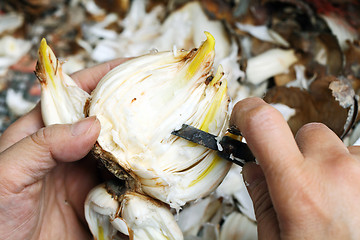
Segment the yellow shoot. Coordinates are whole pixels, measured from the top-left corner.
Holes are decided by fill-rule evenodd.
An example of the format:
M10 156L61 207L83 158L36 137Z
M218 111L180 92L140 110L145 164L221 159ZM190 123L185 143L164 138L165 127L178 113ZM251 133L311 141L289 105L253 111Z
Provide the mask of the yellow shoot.
M210 53L214 51L215 47L215 39L209 32L205 32L207 39L200 47L197 52L194 58L191 62L187 70L186 77L185 76L186 80L190 80L199 69L200 65L204 63L205 59L209 54Z

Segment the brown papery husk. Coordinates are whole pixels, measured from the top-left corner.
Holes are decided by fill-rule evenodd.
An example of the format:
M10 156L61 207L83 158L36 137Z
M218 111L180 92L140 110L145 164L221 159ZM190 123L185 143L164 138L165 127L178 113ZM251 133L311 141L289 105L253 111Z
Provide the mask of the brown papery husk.
M283 86L292 81L295 79L296 79L296 75L295 70L293 66L292 65L289 69L289 71L285 73L279 74L275 76L274 77L274 81L277 87L278 86Z
M360 41L358 40L357 40L353 42L347 41L348 46L349 46L347 50L344 52L345 58L344 75L349 79L354 90L357 95L359 95L360 93ZM359 112L356 121L357 123L360 119L360 115Z
M121 180L125 181L126 187L126 188L136 192L143 193L140 183L136 176L132 171L131 169L126 169L119 165L117 162L116 158L110 153L102 149L100 145L99 145L97 141L96 143L91 151L91 152L94 156L96 158L101 161L102 164L117 178Z
M360 41L358 40L357 40L353 42L347 41L348 47L348 48L344 53L346 61L345 60L344 73L347 76L351 76L355 79L359 80L360 76ZM360 83L357 83L353 89L357 92L360 88Z
M303 32L293 32L289 38L290 45L296 49L300 54L301 52L302 63L306 68L312 75L316 74L321 76L328 75L332 75L336 76L340 74L342 70L343 64L343 54L341 50L340 46L335 36L329 33ZM326 53L326 65L319 64L315 59L315 55L316 57L323 49Z
M230 3L227 2L222 0L200 0L200 2L207 15L212 19L224 20L228 22L229 23L233 23L234 20L233 9Z
M259 55L267 51L279 47L275 44L270 42L266 42L254 37L251 37L252 41L252 45L251 50L252 55L255 56Z
M60 5L65 1L63 0L26 0L18 1L8 0L4 0L4 4L8 4L12 6L16 11L23 13L27 20L30 20L30 22L38 18L47 11L51 9L55 9L57 5L58 6Z
M130 7L130 0L95 0L96 5L97 5L101 8L106 10L108 12L113 12L118 14L122 17L124 17L128 11Z
M330 76L315 80L308 91L293 87L288 88L283 86L271 88L265 95L264 100L269 103L280 103L288 106L296 111L296 114L289 119L288 123L294 135L305 124L313 122L319 122L323 123L336 133L340 137L344 131L344 126L348 117L349 108L344 108L339 105L338 101L333 97L331 89L329 89L329 84L338 78Z

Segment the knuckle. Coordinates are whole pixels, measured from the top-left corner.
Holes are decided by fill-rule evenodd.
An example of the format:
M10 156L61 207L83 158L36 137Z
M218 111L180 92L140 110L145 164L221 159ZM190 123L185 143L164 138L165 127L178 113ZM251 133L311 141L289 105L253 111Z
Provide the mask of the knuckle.
M48 144L48 142L51 137L51 129L49 128L42 128L35 132L34 134L30 135L30 139L37 145L42 146L47 146Z
M332 177L336 177L337 179L341 179L345 178L346 180L349 176L353 177L359 175L360 171L360 166L357 160L354 159L350 154L340 153L335 153L334 152L332 161L328 161L327 163L328 173L332 173L331 174Z
M237 102L234 106L234 109L238 111L242 109L246 106L254 104L259 102L263 102L263 100L259 98L255 97L249 97Z
M236 103L233 108L232 114L230 120L230 124L233 125L240 127L239 125L243 125L243 124L247 125L252 124L253 119L259 114L261 114L262 110L262 109L266 109L267 107L271 108L271 106L265 103L262 99L254 97L250 98L247 98Z
M248 128L252 129L256 129L258 128L260 124L269 128L276 125L275 122L277 122L276 118L282 117L282 116L276 109L269 105L261 105L249 110L246 114L245 119Z
M273 210L273 207L272 202L270 197L265 179L263 179L253 188L252 193L252 197L254 204L254 208L257 219L259 222L262 219L267 217L267 214Z
M248 112L249 118L258 118L263 119L273 115L274 114L278 114L278 112L276 109L269 105L260 105L252 109Z
M13 180L13 176L17 176L17 169L16 167L12 167L5 164L0 167L0 200L1 202L1 198L5 199L9 196L19 193L22 189L18 184L17 182ZM2 154L0 154L0 161L5 160Z
M316 122L311 122L313 123L308 123L304 125L298 130L297 135L301 135L308 134L310 132L319 131L328 130L328 129L325 124Z
M330 130L322 123L318 123L312 122L314 123L308 123L302 126L297 132L295 136L295 139L299 145L301 145L311 140L312 143L314 141L314 139L318 139L319 137L323 137L324 133Z

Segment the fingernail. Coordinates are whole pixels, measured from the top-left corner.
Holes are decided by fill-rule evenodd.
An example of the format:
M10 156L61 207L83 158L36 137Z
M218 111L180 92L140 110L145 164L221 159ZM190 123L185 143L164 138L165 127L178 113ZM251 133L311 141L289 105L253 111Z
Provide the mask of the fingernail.
M72 124L71 128L71 132L73 136L78 136L84 134L89 131L90 131L93 126L94 126L98 120L95 115L81 120L73 124Z
M257 184L258 183L264 179L264 175L262 170L259 165L258 165L255 163L248 163L243 167L242 172L244 181L246 186L251 189L252 188L256 186Z

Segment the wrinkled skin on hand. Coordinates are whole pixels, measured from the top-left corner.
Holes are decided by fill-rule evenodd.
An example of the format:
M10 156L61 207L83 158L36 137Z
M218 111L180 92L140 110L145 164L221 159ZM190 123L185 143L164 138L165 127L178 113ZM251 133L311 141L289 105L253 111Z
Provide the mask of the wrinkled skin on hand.
M294 138L286 122L280 113L262 100L257 98L250 98L237 103L232 114L230 124L237 126L241 131L259 164L251 163L245 165L243 169L243 176L254 204L258 227L258 233L259 239L360 239L360 151L359 147L346 147L340 139L325 125L318 123L307 124L299 130Z
M11 125L0 138L0 233L1 239L90 239L91 235L87 227L84 215L83 206L87 194L98 182L95 160L88 158L84 158L92 148L98 136L100 129L99 121L95 117L91 117L74 124L55 125L44 127L41 115L40 103L34 109ZM89 92L94 89L98 81L110 70L125 61L122 58L73 74L72 77L85 91Z

